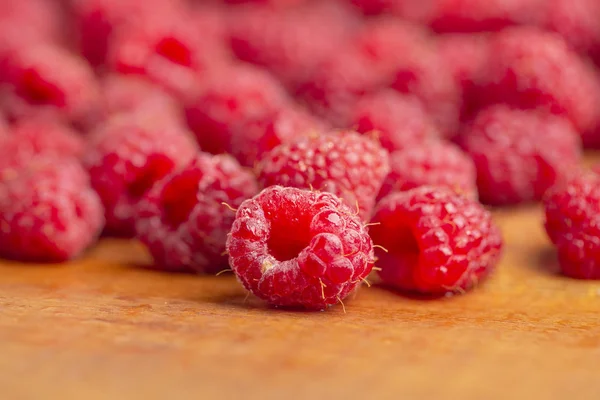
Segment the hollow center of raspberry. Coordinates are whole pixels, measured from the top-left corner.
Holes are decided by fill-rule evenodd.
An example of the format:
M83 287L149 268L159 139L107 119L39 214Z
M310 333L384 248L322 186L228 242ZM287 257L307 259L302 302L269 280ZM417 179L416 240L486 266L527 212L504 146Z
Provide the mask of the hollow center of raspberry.
M161 40L156 46L156 53L174 63L189 67L192 63L192 58L190 49L187 46L177 39L172 37L166 37Z
M309 245L311 239L310 234L310 219L305 216L282 215L276 218L271 221L271 230L268 242L268 246L270 254L279 261L287 261L296 258L303 249Z
M382 246L388 251L387 255L392 256L398 267L404 270L410 270L418 265L420 253L420 249L418 241L413 232L409 227L400 225L393 228L390 233L381 243L376 243Z
M163 221L171 226L175 228L188 220L190 215L195 207L198 203L198 193L201 176L198 171L186 171L175 177L165 186L161 195L161 207L163 211Z
M172 161L167 157L163 155L154 155L149 157L146 164L138 173L133 181L128 186L128 192L131 197L136 198L140 198L158 181L168 174L174 166Z
M27 70L23 75L18 94L27 100L29 103L37 105L51 104L57 106L64 106L65 102L64 93L55 85L43 79L36 70Z

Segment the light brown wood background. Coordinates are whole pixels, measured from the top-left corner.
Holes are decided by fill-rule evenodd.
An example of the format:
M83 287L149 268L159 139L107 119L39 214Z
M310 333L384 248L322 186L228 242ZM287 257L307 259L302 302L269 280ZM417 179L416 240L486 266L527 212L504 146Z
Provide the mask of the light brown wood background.
M506 237L506 252L501 266L489 282L468 295L432 300L409 298L376 286L362 289L354 299L346 301L346 314L339 305L325 312L307 313L267 309L257 298L248 298L232 276L209 277L161 274L139 268L150 261L142 247L127 241L105 240L80 261L60 266L27 266L4 262L0 268L0 398L9 400L36 399L275 399L600 399L600 283L576 281L557 275L555 257L541 227L541 209L533 207L495 213Z

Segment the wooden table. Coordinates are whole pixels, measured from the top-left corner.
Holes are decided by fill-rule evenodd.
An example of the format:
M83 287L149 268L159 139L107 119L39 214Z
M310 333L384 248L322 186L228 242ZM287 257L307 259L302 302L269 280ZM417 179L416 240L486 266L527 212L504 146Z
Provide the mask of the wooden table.
M556 275L556 259L541 227L541 209L530 207L495 213L506 237L506 253L500 268L488 283L464 296L432 300L409 298L376 286L362 289L354 299L346 301L346 314L340 305L325 312L309 313L272 310L245 293L232 276L211 277L162 274L142 269L150 260L140 245L126 241L104 240L81 261L61 266L28 266L4 263L0 267L0 398L9 400L32 399L256 399L570 399L600 399L600 283L576 281Z

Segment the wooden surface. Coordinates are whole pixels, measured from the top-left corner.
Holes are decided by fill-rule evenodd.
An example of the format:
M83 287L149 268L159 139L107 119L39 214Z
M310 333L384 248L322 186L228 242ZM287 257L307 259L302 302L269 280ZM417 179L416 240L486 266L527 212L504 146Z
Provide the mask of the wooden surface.
M340 305L320 314L271 310L254 298L247 298L232 276L208 277L163 274L142 269L149 259L142 248L134 243L105 240L81 261L61 266L27 266L5 263L0 266L0 391L2 399L213 399L379 399L600 399L600 283L575 281L557 275L554 255L541 227L541 210L533 207L495 213L507 240L505 257L497 273L487 284L464 296L434 300L408 298L379 287L363 288L353 300L346 301L346 314Z

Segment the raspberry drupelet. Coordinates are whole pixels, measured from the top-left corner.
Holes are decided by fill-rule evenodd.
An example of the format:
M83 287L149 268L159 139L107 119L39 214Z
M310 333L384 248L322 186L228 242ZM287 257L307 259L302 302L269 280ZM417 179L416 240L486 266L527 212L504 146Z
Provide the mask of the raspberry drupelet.
M367 133L375 132L382 146L390 152L397 150L413 147L424 141L440 136L435 125L418 100L398 93L391 90L385 90L362 97L351 111L347 126L361 133Z
M502 205L541 200L546 190L564 178L581 161L582 153L580 137L568 120L559 117L533 111L511 109L501 104L481 111L461 133L459 143L474 161L477 171L477 184L481 201L493 205Z
M390 164L391 170L383 184L378 197L380 199L395 191L404 191L422 186L443 186L454 190L470 198L477 199L476 168L470 157L454 144L440 140L430 140L390 154Z
M239 207L243 201L255 195L258 191L256 180L252 174L244 169L229 155L212 155L200 152L191 162L156 184L141 200L138 207L136 226L137 237L147 246L155 261L156 268L168 271L184 271L206 273L214 273L227 269L227 257L225 253L225 243L236 213L230 209Z
M331 192L343 199L347 206L357 210L363 219L369 219L376 197L389 170L389 161L388 154L376 141L352 131L335 131L320 135L312 135L301 137L283 144L266 153L257 167L259 180L263 187L278 185Z
M400 290L433 295L465 291L475 286L492 272L500 257L502 246L502 238L499 230L492 220L491 215L476 201L458 194L448 188L429 186L423 186L409 191L393 193L382 200L376 208L369 230L374 243L386 249L376 248L377 267L381 268L379 275L384 283Z
M578 174L574 174L565 182L552 188L547 194L544 200L545 212L545 228L550 238L556 247L561 271L568 276L580 279L600 279L600 178L597 173L585 171Z
M63 262L78 256L96 240L102 228L104 221L102 204L96 193L91 189L87 175L79 163L69 158L53 158L43 160L38 158L18 171L8 179L3 179L0 197L0 256L20 261L39 262Z
M98 193L106 209L106 233L121 236L132 236L134 232L134 217L138 203L152 186L175 169L184 165L192 159L198 150L190 132L172 125L158 123L150 117L126 116L112 118L91 134L89 149L84 158L84 162L90 174L92 186Z
M230 265L241 283L255 295L274 306L295 307L319 310L340 302L351 292L361 284L371 271L374 259L372 242L365 227L348 207L334 194L274 186L264 190L253 198L244 202L239 208L227 241Z

